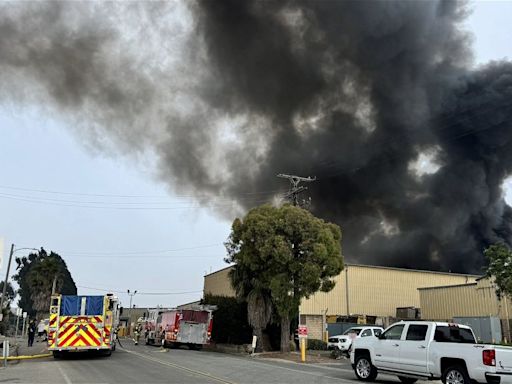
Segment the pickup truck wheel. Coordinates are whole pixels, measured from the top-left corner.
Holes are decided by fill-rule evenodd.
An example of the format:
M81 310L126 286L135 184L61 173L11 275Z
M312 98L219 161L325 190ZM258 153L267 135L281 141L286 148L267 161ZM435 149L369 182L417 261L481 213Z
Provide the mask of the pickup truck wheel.
M377 376L377 372L376 368L372 364L369 355L361 355L356 358L354 368L355 373L357 378L362 381L374 381Z
M443 373L442 378L442 382L445 384L470 384L471 382L467 371L464 367L459 365L454 365L456 366L451 366L446 369Z
M399 379L402 383L407 384L414 384L417 380L418 379L401 376L398 376Z

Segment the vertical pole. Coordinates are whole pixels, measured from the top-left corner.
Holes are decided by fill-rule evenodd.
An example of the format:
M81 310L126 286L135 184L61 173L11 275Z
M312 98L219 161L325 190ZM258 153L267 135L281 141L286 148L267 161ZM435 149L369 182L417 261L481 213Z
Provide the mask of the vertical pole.
M25 332L25 318L23 318L22 331L21 336L23 339Z
M16 324L15 335L15 340L16 340L18 332L19 326L19 307L17 310Z
M306 348L305 337L300 337L301 356L301 361L304 362L306 361Z
M15 245L13 244L12 243L11 248L8 263L6 274L3 287L2 295L0 299L0 310L3 314L3 307L5 299L7 286L10 268L10 267Z
M52 293L51 291L52 296L55 295L56 291L57 275L55 275L53 280L52 289Z
M3 343L3 351L4 367L7 367L7 358L9 355L9 342L8 340L4 340Z

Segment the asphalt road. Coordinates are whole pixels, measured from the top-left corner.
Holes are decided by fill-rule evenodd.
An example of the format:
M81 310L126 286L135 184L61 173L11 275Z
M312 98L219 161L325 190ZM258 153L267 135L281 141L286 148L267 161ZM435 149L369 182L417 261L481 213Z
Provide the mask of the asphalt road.
M0 370L0 383L61 383L66 384L105 383L156 383L253 383L257 384L274 383L288 383L292 384L357 382L348 361L334 361L328 364L302 364L272 359L263 359L201 351L191 351L186 349L168 350L163 351L159 348L142 345L135 346L132 342L122 340L124 348L119 348L109 357L97 357L80 354L74 354L68 358L56 360L52 358L24 361ZM400 383L394 376L381 375L378 379L378 383Z

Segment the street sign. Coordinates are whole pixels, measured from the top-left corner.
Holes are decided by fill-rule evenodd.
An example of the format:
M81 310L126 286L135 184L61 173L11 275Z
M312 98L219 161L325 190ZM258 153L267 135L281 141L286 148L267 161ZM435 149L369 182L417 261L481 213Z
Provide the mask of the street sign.
M23 312L23 318L25 319L27 316L27 312Z
M299 325L298 330L298 336L301 337L307 337L308 333L307 330L307 326L303 325Z
M18 316L22 316L23 310L22 312L22 308L17 308L17 312L16 315Z

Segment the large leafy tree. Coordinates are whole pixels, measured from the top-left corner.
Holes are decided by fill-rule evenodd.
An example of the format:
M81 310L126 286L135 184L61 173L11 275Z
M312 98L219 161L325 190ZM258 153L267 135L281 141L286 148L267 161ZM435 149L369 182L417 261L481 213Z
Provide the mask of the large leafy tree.
M486 270L486 276L493 279L496 287L496 292L499 297L512 295L512 252L505 244L499 243L490 246L484 250L484 254L487 259L488 263Z
M228 253L227 262L235 264L231 278L238 295L250 300L252 294L260 298L270 298L280 318L281 326L281 352L290 351L290 319L297 314L301 300L318 291L330 291L334 286L333 277L338 275L343 269L343 258L341 254L341 230L337 225L325 222L304 209L287 204L281 207L265 205L251 210L243 220L236 219L232 226L232 231L226 245ZM264 306L260 302L254 310L262 311ZM260 313L261 320L267 320Z
M20 296L19 306L31 316L42 317L48 312L54 279L55 283L56 292L63 294L74 295L78 292L75 284L64 260L57 254L53 252L47 253L42 247L39 252L30 254L26 257L20 258L16 258L17 266L17 273L14 278L20 286L18 293Z
M0 323L0 333L4 335L7 328L9 310L10 312L11 303L15 296L15 292L11 284L7 282L6 291L6 296L3 304L3 308L0 308L1 312L3 315L3 319ZM3 280L0 284L0 298L3 291L4 284Z

